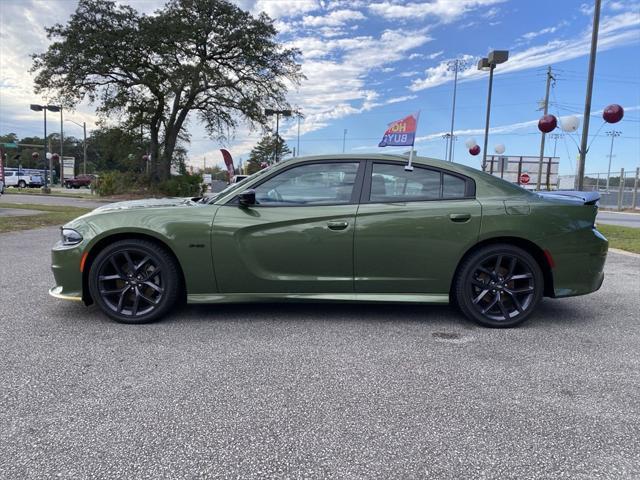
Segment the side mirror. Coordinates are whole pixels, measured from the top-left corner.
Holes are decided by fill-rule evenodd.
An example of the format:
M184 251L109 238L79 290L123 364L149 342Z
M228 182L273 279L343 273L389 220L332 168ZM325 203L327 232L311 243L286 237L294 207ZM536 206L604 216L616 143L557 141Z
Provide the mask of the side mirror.
M245 207L257 204L256 203L256 192L252 189L241 192L238 196L240 206Z

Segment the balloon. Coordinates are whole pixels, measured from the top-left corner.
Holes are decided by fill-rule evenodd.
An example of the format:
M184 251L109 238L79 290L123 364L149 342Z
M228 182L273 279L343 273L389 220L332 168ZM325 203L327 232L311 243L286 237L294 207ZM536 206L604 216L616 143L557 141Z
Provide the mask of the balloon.
M481 150L479 146L477 144L469 148L469 153L474 156L478 155L479 154Z
M617 104L611 104L606 107L603 112L603 119L608 123L616 123L623 119L624 111L623 107Z
M501 155L505 152L506 149L504 144L499 144L495 146L495 150L496 154Z
M47 160L51 159L52 155L51 152L47 152L46 154L46 158Z
M557 126L557 118L553 115L549 114L545 115L539 120L538 125L539 130L544 133L549 133L554 130Z
M57 153L55 153L51 155L51 160L55 162L59 161L60 157L59 156Z
M578 117L574 116L567 116L565 117L561 117L560 121L561 129L565 132L571 133L576 131L580 125L580 121Z
M149 156L146 154L142 156L142 160L144 161L148 161L149 160Z
M34 160L39 158L39 153L37 152L33 152L32 155L32 157Z
M465 143L466 147L469 149L477 145L475 138L469 138Z

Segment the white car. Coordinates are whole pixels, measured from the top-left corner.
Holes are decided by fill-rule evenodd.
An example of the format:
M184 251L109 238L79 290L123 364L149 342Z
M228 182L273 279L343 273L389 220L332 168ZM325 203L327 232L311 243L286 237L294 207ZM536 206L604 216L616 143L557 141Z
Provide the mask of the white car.
M1 179L0 182L0 197L4 192L4 183Z
M20 172L16 171L5 171L5 184L7 187L11 187L26 188L32 184L32 180L30 175L26 175Z

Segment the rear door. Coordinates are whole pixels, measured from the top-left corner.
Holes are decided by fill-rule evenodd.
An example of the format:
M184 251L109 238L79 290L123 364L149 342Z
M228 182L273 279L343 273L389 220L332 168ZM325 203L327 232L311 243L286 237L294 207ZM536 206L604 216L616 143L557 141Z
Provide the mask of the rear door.
M255 186L257 204L242 208L235 199L219 209L214 219L212 247L217 284L221 293L353 293L353 245L357 204L364 174L364 160L299 162L268 177Z
M359 293L417 293L444 294L448 293L455 269L464 252L478 241L481 217L481 205L475 198L475 184L471 179L452 172L414 165L414 171L405 171L404 163L388 161L371 161L367 167L361 200L356 222L355 241L355 290Z

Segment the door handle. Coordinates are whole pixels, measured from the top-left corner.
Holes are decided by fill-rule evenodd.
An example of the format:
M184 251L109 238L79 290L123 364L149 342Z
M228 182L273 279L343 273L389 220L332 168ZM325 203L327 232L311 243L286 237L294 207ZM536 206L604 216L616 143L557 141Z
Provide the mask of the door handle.
M451 221L458 223L463 223L469 221L471 218L471 214L467 213L463 213L459 214L450 214L449 217Z
M331 221L327 223L328 228L331 230L343 230L347 228L348 224L348 222L344 221Z

